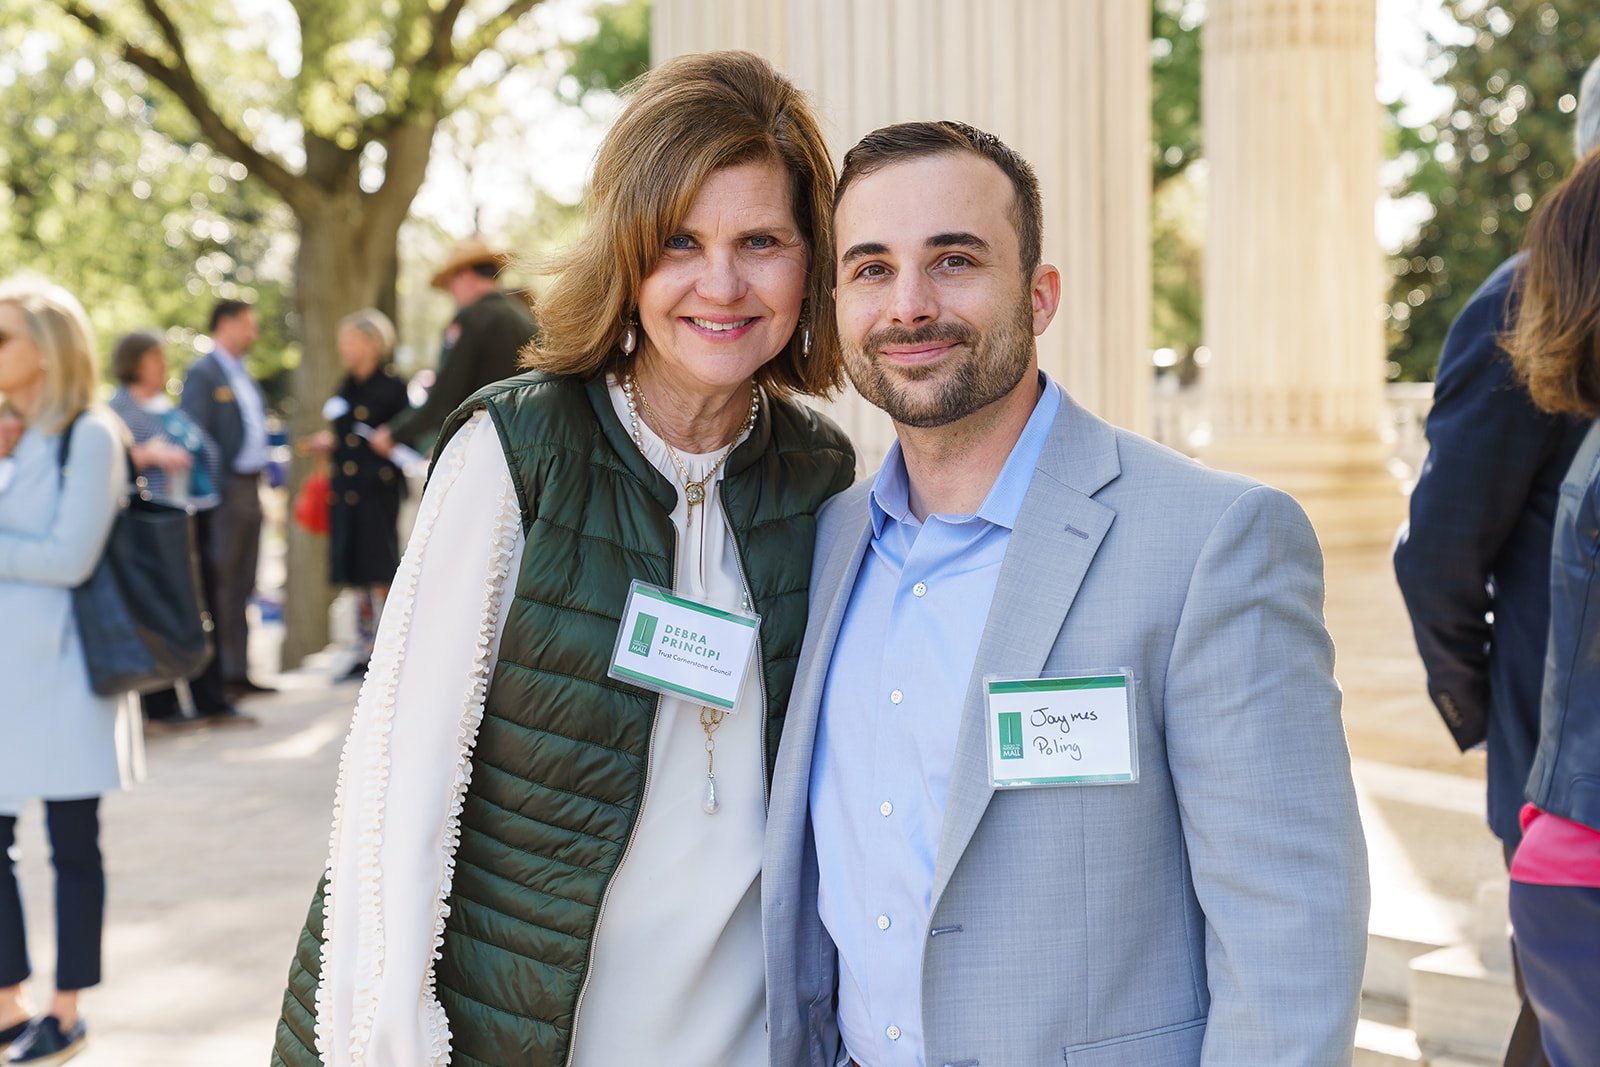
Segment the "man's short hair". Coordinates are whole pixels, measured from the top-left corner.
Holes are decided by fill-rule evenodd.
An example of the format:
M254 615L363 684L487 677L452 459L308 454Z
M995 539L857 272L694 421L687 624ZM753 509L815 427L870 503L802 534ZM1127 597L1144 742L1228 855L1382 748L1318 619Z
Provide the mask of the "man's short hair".
M1009 212L1019 240L1021 265L1025 276L1030 278L1042 259L1043 206L1038 180L1030 164L995 135L961 122L948 120L935 122L912 122L886 126L868 134L846 153L834 198L835 211L852 183L890 165L909 160L948 153L969 152L994 163L1012 183L1015 196Z
M234 299L224 299L217 302L211 314L208 332L214 333L223 320L235 317L252 308L250 302Z
M1576 113L1576 126L1575 137L1577 158L1581 160L1600 145L1600 58L1596 58L1588 68L1581 82Z

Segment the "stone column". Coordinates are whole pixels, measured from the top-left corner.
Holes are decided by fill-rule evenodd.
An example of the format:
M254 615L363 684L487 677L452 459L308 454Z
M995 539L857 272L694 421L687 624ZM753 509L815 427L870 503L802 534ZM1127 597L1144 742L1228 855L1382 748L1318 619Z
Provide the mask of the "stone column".
M1326 546L1387 544L1405 511L1380 438L1385 360L1379 312L1385 283L1373 226L1378 187L1380 112L1375 99L1375 0L1210 0L1204 32L1203 114L1210 201L1206 243L1205 331L1212 354L1207 385L1216 437L1203 457L1213 465L1249 474L1293 493L1306 508Z
M753 0L654 0L652 52L656 62L683 52L743 47L762 53L812 95L821 113L837 164L860 135L898 121L952 118L992 131L1023 154L1039 172L1046 212L1044 255L1064 272L1063 309L1040 342L1041 365L1087 407L1116 423L1148 433L1152 382L1149 355L1149 29L1146 3L1087 0ZM876 468L893 435L888 420L850 391L829 410L856 442L866 472Z

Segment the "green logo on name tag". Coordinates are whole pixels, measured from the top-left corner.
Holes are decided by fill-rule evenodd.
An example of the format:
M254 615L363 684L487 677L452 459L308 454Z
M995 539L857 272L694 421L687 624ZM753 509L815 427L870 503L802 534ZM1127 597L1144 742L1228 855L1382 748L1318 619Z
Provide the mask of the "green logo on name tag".
M1021 712L1003 712L998 715L999 735L1000 741L999 750L1001 760L1024 758L1021 718Z
M636 622L629 646L630 652L642 656L648 656L658 621L657 617L642 612L636 616Z

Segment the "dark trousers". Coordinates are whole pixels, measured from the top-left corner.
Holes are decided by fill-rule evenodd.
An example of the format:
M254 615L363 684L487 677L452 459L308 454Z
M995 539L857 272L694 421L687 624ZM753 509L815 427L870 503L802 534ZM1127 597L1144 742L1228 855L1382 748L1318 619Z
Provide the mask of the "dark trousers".
M206 534L200 539L202 559L208 557L214 572L215 597L209 601L215 627L214 634L223 678L228 681L243 681L247 676L247 608L255 587L263 515L260 500L260 474L242 475L232 474L225 479L221 502L209 515Z
M1553 1067L1590 1067L1600 1055L1600 888L1534 885L1512 881L1510 894L1511 914L1520 955L1522 972L1529 996L1537 1012L1545 1051Z
M1526 989L1519 945L1520 934L1514 922L1510 951L1515 989L1521 1005L1503 1060L1503 1067L1551 1067L1541 1040L1541 1021ZM1503 855L1508 871L1514 858L1515 846L1503 843ZM1516 883L1512 882L1514 893Z
M46 820L54 870L57 946L56 988L65 992L98 985L101 975L101 940L104 921L105 879L98 839L98 797L88 799L45 802ZM15 872L15 817L0 815L0 849L6 860L0 867L0 988L18 985L32 973L26 948L22 905Z
M203 600L213 619L213 652L203 671L188 683L196 714L200 717L219 714L228 707L215 624L215 605L217 601L217 573L207 545L210 537L211 511L203 511L196 514L196 539L199 546L198 560ZM182 711L176 689L169 688L143 695L140 699L142 708L148 718L158 720L173 720L181 717Z

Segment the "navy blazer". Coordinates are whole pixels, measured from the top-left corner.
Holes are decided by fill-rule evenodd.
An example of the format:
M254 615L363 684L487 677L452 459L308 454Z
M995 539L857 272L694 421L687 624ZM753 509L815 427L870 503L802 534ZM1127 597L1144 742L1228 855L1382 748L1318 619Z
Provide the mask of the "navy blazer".
M1430 451L1410 501L1410 521L1395 550L1394 565L1426 671L1429 694L1462 750L1486 742L1488 761L1488 824L1508 846L1521 840L1518 815L1536 747L1547 631L1552 533L1560 486L1588 424L1584 421L1547 415L1536 409L1497 339L1515 316L1515 275L1521 256L1503 262L1465 306L1448 333L1437 369L1433 405L1425 425Z

